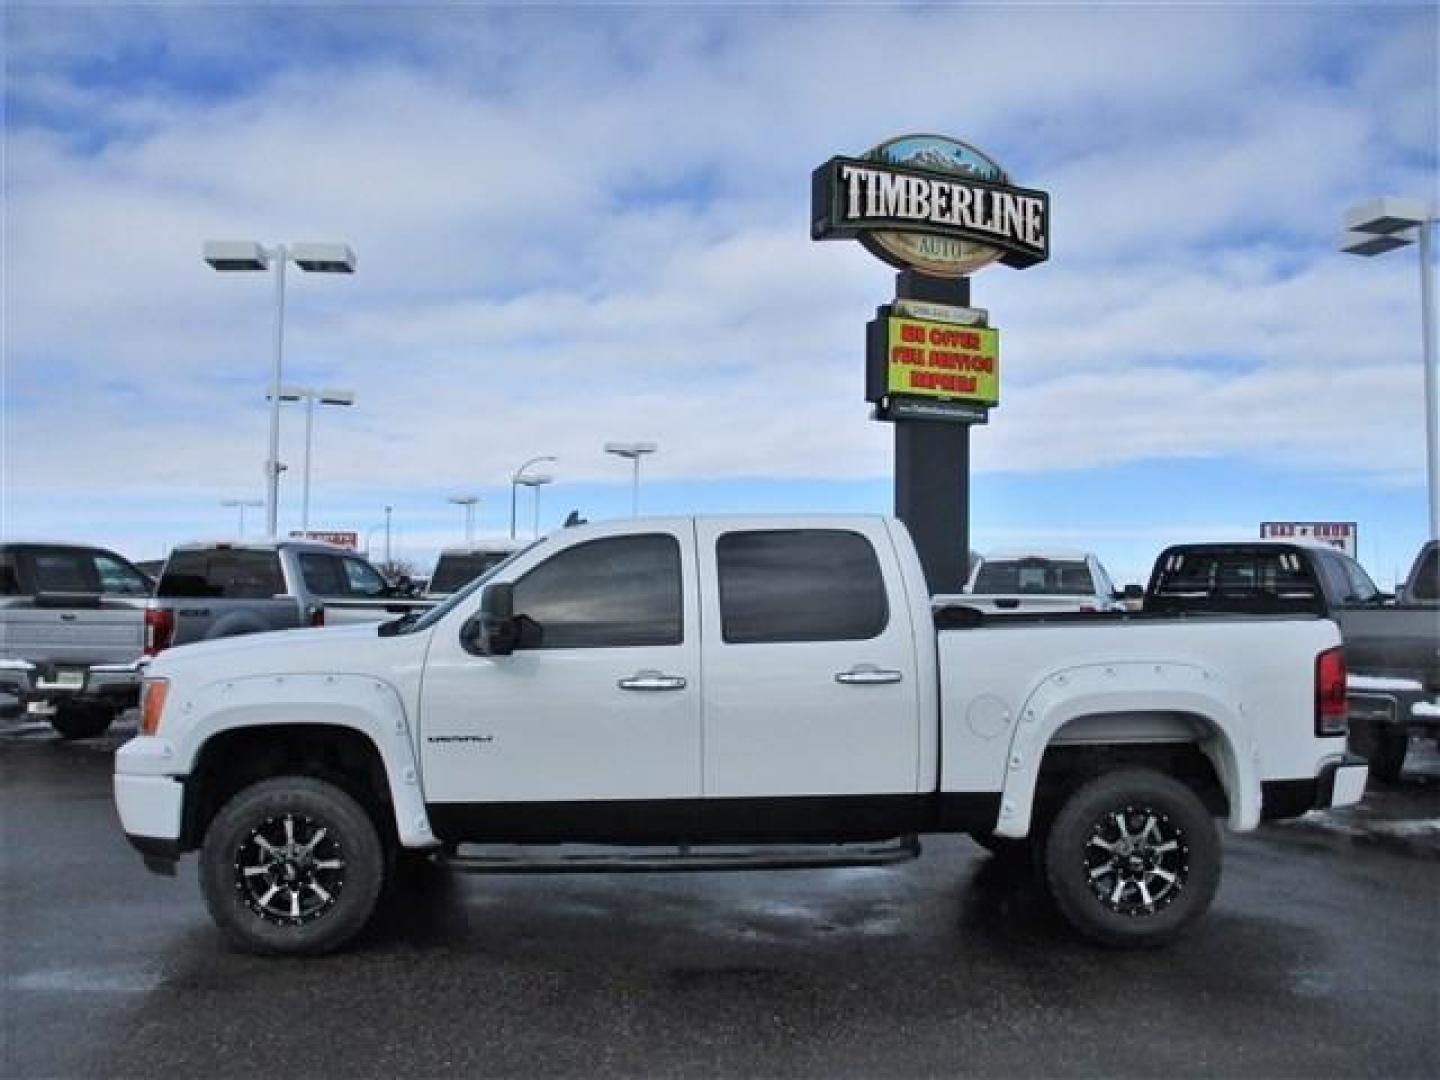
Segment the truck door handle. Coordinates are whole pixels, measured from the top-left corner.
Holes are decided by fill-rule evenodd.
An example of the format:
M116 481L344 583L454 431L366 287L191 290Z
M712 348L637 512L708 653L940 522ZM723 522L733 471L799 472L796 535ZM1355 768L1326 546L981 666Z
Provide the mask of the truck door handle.
M658 671L642 670L629 677L620 679L617 684L622 690L643 691L662 691L683 690L687 685L687 680L682 676L666 675Z
M834 681L847 685L868 685L887 684L900 682L903 676L900 671L879 668L869 664L859 664L847 671L836 673Z

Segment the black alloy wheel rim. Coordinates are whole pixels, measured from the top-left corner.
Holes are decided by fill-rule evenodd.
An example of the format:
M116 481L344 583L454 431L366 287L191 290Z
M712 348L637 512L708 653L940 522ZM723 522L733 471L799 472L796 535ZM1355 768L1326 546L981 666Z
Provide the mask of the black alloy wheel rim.
M235 888L246 905L260 918L280 925L299 926L323 917L337 902L344 888L346 866L342 846L330 827L307 814L294 812L270 817L250 829L237 848L234 864Z
M1101 815L1092 825L1084 848L1084 866L1088 884L1097 900L1110 911L1128 917L1154 916L1170 905L1183 893L1189 874L1189 848L1185 832L1162 810L1143 803L1130 803Z

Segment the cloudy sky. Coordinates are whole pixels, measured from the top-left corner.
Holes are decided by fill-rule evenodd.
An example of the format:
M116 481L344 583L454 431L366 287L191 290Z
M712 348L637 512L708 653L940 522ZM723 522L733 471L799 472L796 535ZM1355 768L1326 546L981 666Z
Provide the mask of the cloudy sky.
M28 4L4 5L3 527L5 534L98 540L145 559L178 540L236 532L222 498L262 497L274 294L265 275L215 274L199 258L204 239L347 240L359 255L354 277L291 273L287 290L286 381L354 389L358 406L317 415L312 526L371 530L392 504L396 547L422 564L461 535L463 513L446 495L480 494L480 531L508 532L511 470L534 454L560 458L541 504L542 529L576 508L592 519L629 513L628 466L601 451L605 440L655 439L661 452L644 464L644 511L888 510L893 430L868 420L863 394L864 321L893 294L893 272L854 244L808 239L810 170L908 131L944 132L987 150L1021 184L1052 192L1052 261L1024 272L993 266L974 277L973 297L1002 329L1002 404L972 436L974 545L1094 547L1120 578L1138 577L1166 541L1254 533L1262 519L1357 520L1363 560L1381 580L1401 571L1426 531L1418 288L1414 249L1367 261L1335 252L1343 210L1374 194L1437 197L1437 15L1435 5L936 5ZM298 527L303 416L286 410L281 529Z

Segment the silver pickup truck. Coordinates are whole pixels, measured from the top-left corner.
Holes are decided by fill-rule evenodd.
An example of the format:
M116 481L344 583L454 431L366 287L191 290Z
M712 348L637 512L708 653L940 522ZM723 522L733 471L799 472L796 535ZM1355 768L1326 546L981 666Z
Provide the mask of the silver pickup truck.
M144 610L153 583L123 557L107 549L62 543L7 543L0 546L0 711L12 715L28 709L46 716L60 735L69 739L97 736L109 727L115 715L138 701Z
M382 621L429 608L434 602L410 598L364 558L353 551L318 541L283 540L190 543L176 547L165 562L155 593L144 614L144 651L148 657L174 646L244 634L313 626Z

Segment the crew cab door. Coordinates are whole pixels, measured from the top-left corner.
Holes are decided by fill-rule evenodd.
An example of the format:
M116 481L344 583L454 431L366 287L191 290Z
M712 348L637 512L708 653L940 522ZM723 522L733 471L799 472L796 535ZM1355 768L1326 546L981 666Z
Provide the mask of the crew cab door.
M778 833L796 834L781 800L788 797L910 795L917 792L920 726L919 674L911 619L892 542L880 519L840 527L748 528L699 520L697 542L703 583L705 712L704 721L706 814L726 809L718 800L763 800L741 811L756 812L743 832L753 836L755 822L766 817ZM811 799L805 812L825 809ZM790 798L790 809L804 803Z
M473 655L462 642L462 623L479 608L480 592L436 626L423 677L420 720L423 781L434 820L444 823L447 803L463 822L451 830L505 838L598 838L602 834L644 831L654 818L633 802L696 799L700 792L700 674L693 527L686 521L671 524L637 523L634 531L587 538L582 534L558 551L541 549L507 567L501 579L513 583L513 611L526 629L511 655ZM486 813L483 808L516 803L531 804L522 814ZM617 803L631 804L626 821L616 819Z

